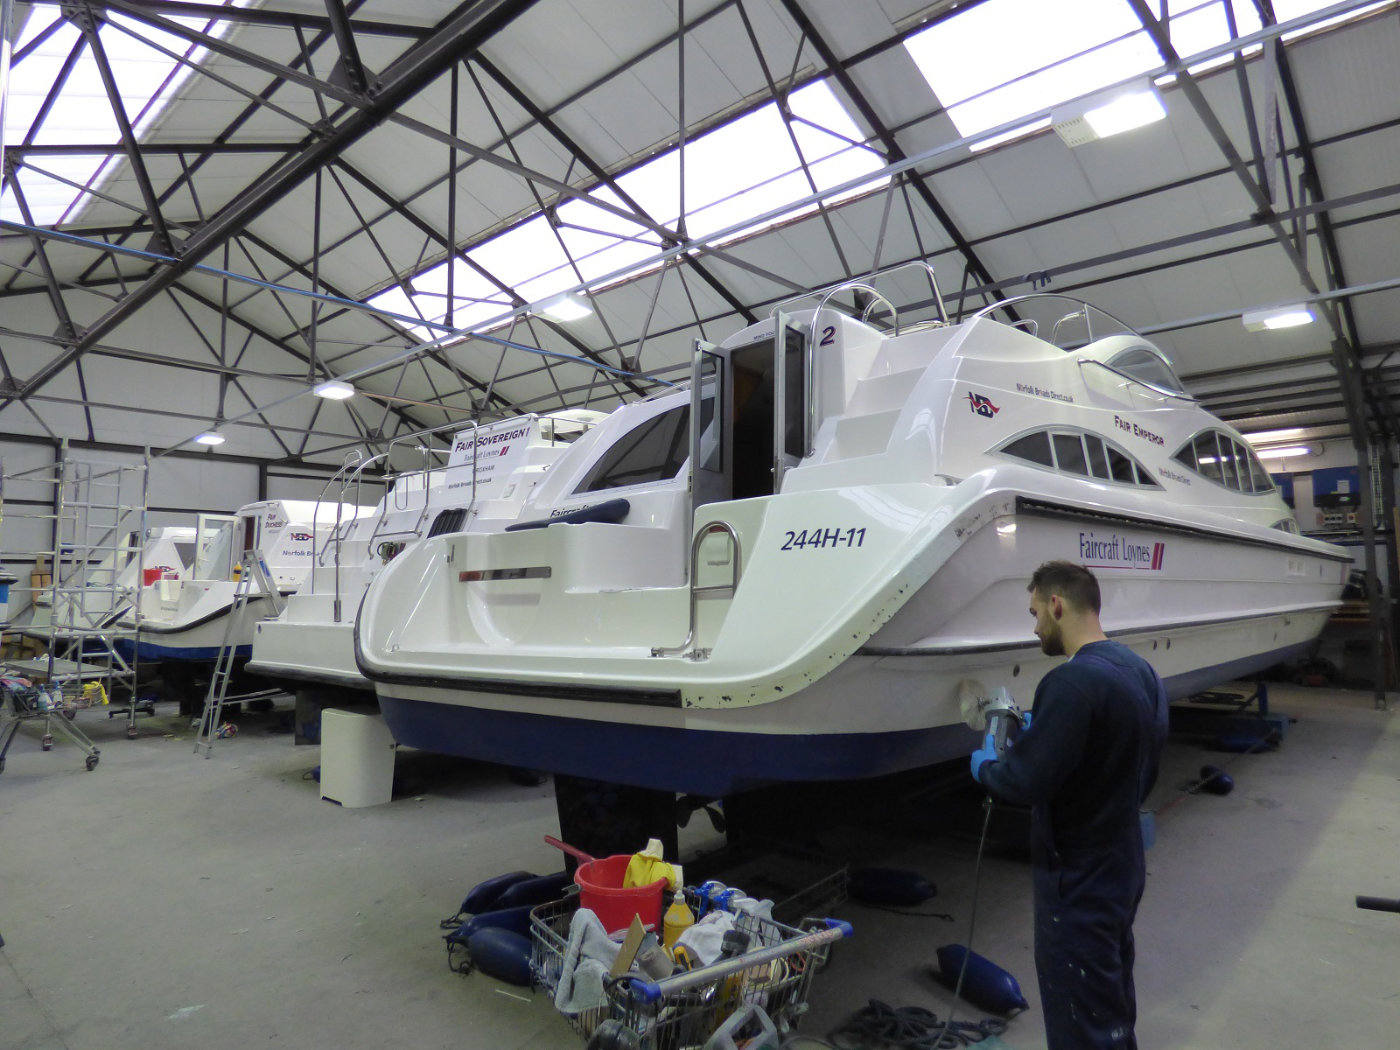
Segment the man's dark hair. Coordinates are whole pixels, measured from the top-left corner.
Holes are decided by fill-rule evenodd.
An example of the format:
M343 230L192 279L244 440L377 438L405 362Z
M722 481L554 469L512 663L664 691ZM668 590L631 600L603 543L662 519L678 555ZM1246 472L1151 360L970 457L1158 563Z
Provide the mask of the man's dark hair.
M1087 567L1067 561L1057 560L1043 563L1033 573L1027 591L1044 597L1057 593L1071 606L1081 610L1088 609L1097 615L1101 608L1101 598L1099 584L1093 573Z

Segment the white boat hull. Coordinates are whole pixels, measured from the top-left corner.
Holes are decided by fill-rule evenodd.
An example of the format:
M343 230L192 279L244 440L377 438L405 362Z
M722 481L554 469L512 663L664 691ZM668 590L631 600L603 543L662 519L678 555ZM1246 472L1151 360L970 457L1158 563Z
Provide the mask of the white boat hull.
M857 580L843 579L833 550L802 550L809 569L792 578L794 563L770 556L786 533L777 500L744 548L754 552L743 570L752 604L735 595L708 660L652 657L647 649L613 647L584 656L578 646L554 651L500 647L489 654L433 644L410 615L388 643L375 637L356 654L375 680L382 711L397 740L410 746L643 786L718 796L776 781L853 778L886 774L951 758L968 750L974 735L960 723L956 685L967 677L1008 691L1027 706L1041 677L1057 662L1040 654L1026 605L1026 581L1037 564L1056 557L1094 563L1103 590L1105 628L1156 666L1174 698L1253 673L1308 650L1335 604L1348 563L1320 547L1251 535L1113 516L1107 508L1021 497L989 484L973 484L928 511L949 526L934 532L893 511L895 492L864 503L879 508L864 528L899 519L919 542L910 547L886 592L867 602ZM787 573L789 590L810 587L775 620L772 583L763 584L765 560ZM745 679L737 678L742 660L723 651L737 637L751 654L770 657ZM670 612L645 637L683 633L682 587ZM799 626L805 647L784 636L804 610L811 622ZM635 600L666 609L665 595L637 595ZM813 608L825 589L829 608ZM1079 557L1082 543L1100 560ZM422 551L426 564L444 555Z
M299 593L288 598L283 614L278 618L256 623L249 671L269 677L373 693L373 686L357 669L354 654L354 618L359 596L343 605L339 622L335 618L332 595Z

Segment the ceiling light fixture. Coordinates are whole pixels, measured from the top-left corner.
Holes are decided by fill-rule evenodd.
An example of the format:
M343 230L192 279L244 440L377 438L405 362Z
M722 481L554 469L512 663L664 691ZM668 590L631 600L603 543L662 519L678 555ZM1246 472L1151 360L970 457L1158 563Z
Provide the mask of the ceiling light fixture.
M1165 103L1154 85L1149 83L1140 87L1094 95L1053 110L1051 120L1054 129L1067 146L1076 147L1154 123L1165 118L1167 114Z
M1241 317L1244 327L1252 332L1277 330L1305 325L1317 320L1313 310L1307 304L1295 304L1278 307L1244 312Z
M1283 459L1316 455L1317 451L1313 446L1303 445L1293 445L1257 450L1256 455L1261 460Z
M313 388L313 392L316 396L327 399L340 401L348 399L354 396L356 392L354 387L350 384L342 381L334 380L319 384Z
M1246 441L1253 445L1267 444L1278 441L1296 439L1302 436L1305 431L1300 427L1293 427L1266 431L1242 435Z
M223 435L217 432L206 432L198 435L193 439L195 443L210 446L215 446L223 444L226 439Z
M592 314L592 309L585 303L566 295L544 304L540 307L540 311L552 319L562 322L568 322L581 319Z

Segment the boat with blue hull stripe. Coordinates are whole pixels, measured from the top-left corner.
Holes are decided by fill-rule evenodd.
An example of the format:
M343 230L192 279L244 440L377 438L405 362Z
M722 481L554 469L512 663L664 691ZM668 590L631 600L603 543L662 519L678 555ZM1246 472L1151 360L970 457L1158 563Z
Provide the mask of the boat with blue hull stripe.
M381 692L378 703L397 742L423 750L656 789L716 798L780 782L858 779L889 774L965 756L975 744L977 734L960 724L882 733L816 734L764 734L598 721L396 698ZM1222 682L1247 677L1279 663L1308 654L1312 643L1301 643L1163 679L1170 699L1180 699Z

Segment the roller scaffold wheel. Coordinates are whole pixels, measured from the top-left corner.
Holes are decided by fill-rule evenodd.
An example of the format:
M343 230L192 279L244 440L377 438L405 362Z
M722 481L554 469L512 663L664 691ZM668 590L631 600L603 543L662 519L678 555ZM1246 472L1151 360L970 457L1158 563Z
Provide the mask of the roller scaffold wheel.
M139 734L138 730L135 725L130 725L127 727L126 734L128 739L136 739Z
M41 748L45 751L50 751L53 747L53 735L45 733L41 740Z
M98 765L100 756L97 754L88 755L85 761L85 766L88 771L92 771Z

